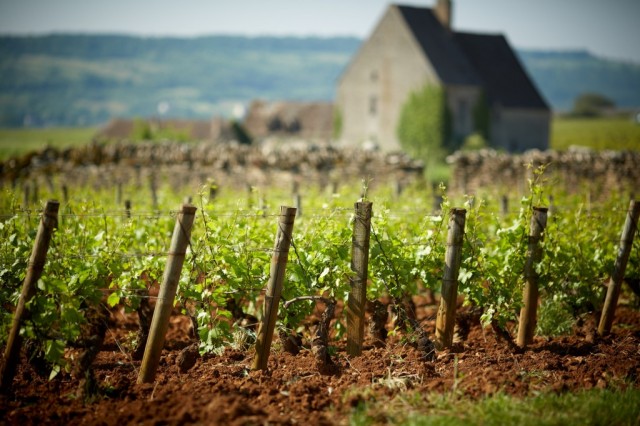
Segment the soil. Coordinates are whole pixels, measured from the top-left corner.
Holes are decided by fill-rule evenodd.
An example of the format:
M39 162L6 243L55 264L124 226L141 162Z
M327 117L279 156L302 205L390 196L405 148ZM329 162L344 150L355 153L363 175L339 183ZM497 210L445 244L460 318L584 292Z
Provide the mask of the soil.
M367 401L383 404L395 396L411 391L426 398L430 393L454 392L476 398L500 392L520 397L546 392L569 392L593 388L640 386L640 311L622 304L617 310L612 333L604 338L596 336L594 316L582 317L571 336L555 338L536 337L533 344L525 351L515 349L489 327L484 328L472 320L465 339L456 343L454 349L438 352L434 360L426 357L402 335L391 333L382 348L377 339L368 336L361 357L346 356L344 339L332 342L334 368L319 372L310 343L312 334L310 329L302 349L295 355L285 351L277 339L272 347L268 371L252 371L253 347L243 350L227 348L222 356L210 355L199 357L193 349L189 318L177 315L172 317L155 384L136 384L140 361L132 361L131 352L124 345L137 328L137 317L114 309L104 343L92 366L100 393L86 400L77 397L78 380L64 373L51 380L40 375L23 357L10 394L0 396L0 423L21 425L34 424L88 424L111 425L140 424L216 424L235 425L258 424L346 424L355 407ZM431 337L434 331L437 306L416 298L418 320Z

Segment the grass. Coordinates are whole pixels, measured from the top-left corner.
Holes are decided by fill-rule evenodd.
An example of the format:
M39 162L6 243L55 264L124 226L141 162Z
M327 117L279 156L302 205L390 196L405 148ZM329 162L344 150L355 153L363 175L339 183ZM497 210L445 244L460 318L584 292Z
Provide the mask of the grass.
M83 145L89 143L96 132L96 128L46 128L42 129L0 129L0 162L10 157L23 155L32 151L40 150L48 145L58 148L64 148L74 146Z
M621 117L605 118L571 118L555 117L552 121L550 147L555 150L565 150L573 145L589 147L596 150L640 150L640 123L636 123L630 118Z
M413 425L520 425L527 426L560 425L564 426L581 425L640 425L640 389L629 388L626 390L605 390L595 389L563 394L547 393L522 399L501 394L493 395L477 401L451 394L439 394L421 395L416 393L398 396L389 403L378 403L371 405L359 405L351 416L350 425L366 425L384 423Z

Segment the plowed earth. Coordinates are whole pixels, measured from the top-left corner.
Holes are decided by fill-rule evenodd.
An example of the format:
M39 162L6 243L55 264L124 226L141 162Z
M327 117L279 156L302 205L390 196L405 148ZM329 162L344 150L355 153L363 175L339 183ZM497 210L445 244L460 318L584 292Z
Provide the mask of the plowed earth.
M354 408L363 401L384 404L395 396L410 392L426 397L433 393L456 392L476 398L500 392L517 396L526 396L541 392L570 392L582 389L633 386L640 386L640 311L621 304L618 308L611 336L600 338L594 333L595 321L591 315L578 322L571 336L551 339L537 337L527 351L516 350L490 328L482 328L478 322L472 322L468 335L456 344L454 350L438 352L435 361L426 360L402 334L390 336L385 347L375 347L367 340L361 357L346 356L344 339L336 342L333 357L336 367L328 374L319 372L313 353L304 347L296 356L285 352L277 340L272 347L268 371L251 371L253 348L226 350L222 356L206 356L198 358L190 369L184 372L184 349L190 345L189 319L178 315L173 316L155 382L151 384L136 384L140 362L132 361L123 344L136 326L136 315L125 316L121 310L114 310L105 342L93 365L94 373L99 385L99 394L86 401L75 397L78 380L63 372L52 380L38 375L23 356L11 394L0 396L0 423L21 425L34 424L87 424L110 425L141 424L345 424ZM436 306L418 303L417 318L430 335L434 333Z

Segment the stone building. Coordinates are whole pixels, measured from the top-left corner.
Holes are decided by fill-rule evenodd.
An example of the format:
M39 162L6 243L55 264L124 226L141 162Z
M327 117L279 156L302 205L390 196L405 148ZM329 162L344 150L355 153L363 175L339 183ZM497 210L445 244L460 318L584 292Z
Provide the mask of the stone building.
M268 102L260 100L254 100L249 107L243 123L246 130L254 140L259 141L267 137L296 138L314 141L328 142L331 138L332 132L333 106L328 102L314 102L284 101Z
M451 121L451 135L458 143L475 131L474 110L482 98L488 108L489 142L492 147L516 152L534 148L543 149L548 148L550 110L524 69L504 36L499 34L478 34L459 32L452 30L452 5L450 0L437 0L436 6L432 8L390 5L368 39L363 44L339 79L336 98L336 106L342 119L340 143L356 146L371 141L384 150L400 149L396 131L402 107L410 94L428 85L437 85L445 90L447 107Z

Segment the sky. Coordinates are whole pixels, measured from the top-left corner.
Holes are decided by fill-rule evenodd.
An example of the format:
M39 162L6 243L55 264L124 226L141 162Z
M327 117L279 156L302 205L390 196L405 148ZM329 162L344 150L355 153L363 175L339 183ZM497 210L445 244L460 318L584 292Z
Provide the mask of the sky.
M365 38L372 30L390 2L385 0L0 0L0 35L17 35L63 33L113 33L149 36L174 36L187 37L216 34L232 34L237 35L354 36ZM461 31L504 33L515 48L551 50L585 49L599 56L640 63L640 0L454 0L454 29ZM432 7L436 0L410 0L399 3L428 7Z

